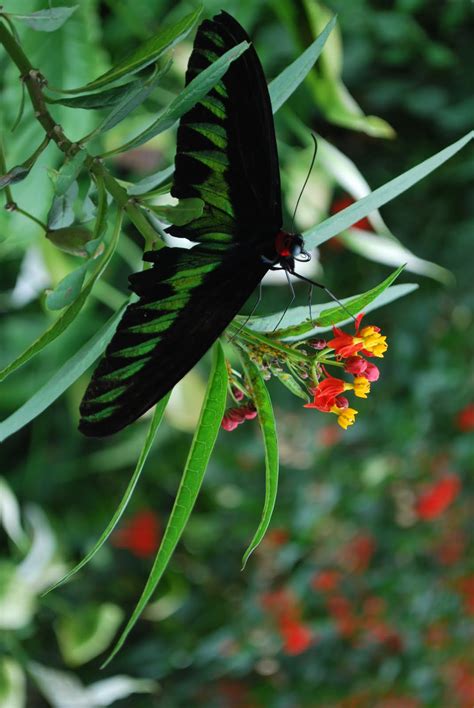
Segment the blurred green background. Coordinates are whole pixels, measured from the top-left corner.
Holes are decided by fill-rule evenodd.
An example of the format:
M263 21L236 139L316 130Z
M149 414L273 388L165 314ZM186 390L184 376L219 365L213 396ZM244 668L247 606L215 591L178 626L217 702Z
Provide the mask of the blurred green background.
M12 700L6 706L161 706L366 708L472 707L474 703L474 574L473 539L474 385L473 286L474 166L472 145L467 147L435 173L381 210L389 230L417 256L447 268L455 278L444 284L425 275L402 274L401 282L419 282L419 290L370 316L390 339L380 381L351 429L344 432L319 412L306 410L277 383L270 384L278 426L282 464L278 501L269 535L241 574L240 560L261 516L264 475L263 451L257 424L252 420L232 433L222 431L189 525L155 598L115 661L100 673L99 662L121 620L130 614L145 582L178 485L209 368L206 358L179 389L155 443L142 479L118 532L72 583L42 598L40 592L85 554L106 526L133 470L147 426L143 420L104 442L85 439L77 432L78 406L88 378L84 377L41 416L2 445L1 458L4 556L0 566L1 640L0 693ZM294 127L295 117L347 155L373 189L443 148L473 128L473 7L471 1L326 2L242 0L225 5L251 34L269 79L275 76L312 41L314 22L324 24L327 10L338 12L338 39L326 51L326 69L320 64L277 117L282 179L290 215L309 163L309 151ZM189 2L85 0L67 24L49 36L20 28L26 53L54 85L75 86L92 79L167 21L171 22L194 7ZM1 292L1 366L7 364L52 321L41 297L11 297L28 263L56 283L76 262L45 242L40 230L23 218L2 213L0 220ZM125 290L130 264L116 256L105 279L75 325L27 366L1 384L0 413L3 419L21 405L107 318ZM389 274L389 267L350 250L341 238L321 246L318 276L341 298L374 286ZM13 136L8 132L18 108L17 71L1 52L2 132L10 166L25 158L40 134L29 113ZM189 38L178 46L165 87L107 137L106 148L115 146L144 126L179 90L192 43ZM321 167L311 178L296 225L306 228L355 195ZM113 174L132 180L169 165L175 150L175 132L170 130L142 149L110 161ZM44 167L57 155L48 150L28 179L14 191L17 201L45 219L52 198ZM58 107L55 112L69 136L78 138L93 127L95 116ZM284 306L289 296L283 288L267 287L263 306L267 313ZM123 248L138 268L141 242L130 228ZM40 9L47 3L20 0L4 4L9 11ZM364 120L349 101L347 91L366 114L383 120ZM208 17L223 7L220 1L204 2ZM97 682L107 679L104 702L99 703ZM343 87L333 70L341 60ZM121 687L117 675L129 676ZM305 288L296 291L303 304Z

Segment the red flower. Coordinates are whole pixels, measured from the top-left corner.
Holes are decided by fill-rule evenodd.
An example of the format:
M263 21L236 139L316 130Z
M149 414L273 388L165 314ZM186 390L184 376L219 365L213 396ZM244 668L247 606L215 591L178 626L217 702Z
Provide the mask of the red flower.
M304 624L298 621L284 621L280 623L280 629L282 637L284 641L283 652L289 655L297 655L306 651L313 641L313 635L311 630Z
M455 474L446 475L438 481L418 498L416 505L416 510L420 519L429 520L439 517L452 503L456 498L460 490L461 484L459 477Z
M329 412L334 405L336 405L336 397L345 390L347 385L343 380L332 377L329 377L323 380L319 383L314 391L314 401L304 406L306 408L316 408L321 411L325 412Z
M322 447L330 447L336 444L341 438L342 433L339 426L335 424L333 425L329 424L319 429L318 434L318 441Z
M469 615L474 615L474 575L470 575L458 580L457 584L457 588L460 593L463 597L464 608Z
M131 517L125 527L115 532L112 536L112 544L118 548L127 549L139 557L146 557L154 555L158 548L161 536L159 519L153 511L142 510Z
M342 560L349 570L355 573L361 573L365 572L369 565L375 552L376 546L374 538L370 535L365 533L360 533L353 537L344 548L342 552Z
M276 547L284 545L288 540L290 536L289 532L283 528L276 528L267 532L265 539L266 544Z
M344 332L340 328L333 326L333 332L335 337L327 343L330 348L334 349L338 358L348 358L354 356L364 347L364 343L362 339L354 337Z
M456 418L457 426L461 432L468 432L474 430L474 402L465 406L457 415L457 420Z
M341 575L340 571L334 570L323 570L325 571L320 571L313 576L311 583L312 586L315 590L323 592L333 592L338 586L341 579Z
M349 206L356 202L350 195L346 195L334 201L330 209L331 214L334 214L344 210ZM373 230L371 226L370 222L366 216L352 225L352 228L358 228L364 230L371 231Z

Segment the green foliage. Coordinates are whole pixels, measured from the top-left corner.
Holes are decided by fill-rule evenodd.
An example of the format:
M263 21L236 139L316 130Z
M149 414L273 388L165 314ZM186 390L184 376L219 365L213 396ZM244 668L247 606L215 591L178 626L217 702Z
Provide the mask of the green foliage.
M249 30L266 66L277 123L283 184L296 189L304 180L310 131L322 132L317 164L297 215L308 247L320 245L324 279L353 315L394 303L374 319L391 338L381 381L353 429L343 434L321 414L300 408L309 395L296 361L287 371L274 363L265 371L245 355L246 346L302 357L310 339L348 321L347 311L333 304L312 305L312 323L306 305L289 309L279 324L289 298L277 288L265 288L264 314L238 318L230 330L245 360L244 377L238 378L234 347L216 348L205 403L197 417L206 361L152 415L104 444L81 439L74 429L86 372L106 346L123 311L109 312L125 299L127 273L138 252L160 238L161 224L196 217L200 204L167 206L175 139L170 128L219 78L245 45L183 91L184 53L200 14L178 3L166 18L166 3L111 4L102 18L95 0L74 7L45 9L45 2L5 3L2 33L15 26L25 54L50 82L40 90L65 137L83 147L53 146L36 119L27 94L23 112L17 66L5 52L2 57L2 128L6 156L0 170L5 201L15 200L19 210L1 214L2 395L0 433L11 486L20 500L42 506L50 520L21 509L9 487L0 487L4 526L11 543L11 559L3 563L0 609L8 607L7 658L0 660L0 699L25 704L25 676L51 706L95 699L101 689L111 702L121 698L148 707L158 699L130 693L157 691L156 678L163 684L162 705L322 705L386 705L391 699L435 707L462 702L470 676L469 580L471 576L472 431L456 414L471 402L472 315L471 236L474 216L465 188L472 179L472 99L457 64L470 66L473 49L466 30L469 2L450 3L434 16L428 1L402 2L385 11L365 2L331 4L339 23L318 3L242 3L229 9ZM253 396L264 441L249 424L215 442L224 410L228 372L232 383ZM97 664L83 665L110 649L123 607L131 606L146 588L112 655L117 651L142 612L145 619L107 670L113 672L96 690ZM416 514L421 495L449 475L463 487L451 505L430 520ZM16 299L25 266L31 256L47 276L52 291L43 299L44 284L20 305ZM138 540L152 533L132 524L148 508L161 525L172 507L179 471L185 470L166 530L151 539L145 553ZM413 272L423 273L450 285L449 291L425 279L415 297L403 298L416 288L399 269L387 278L380 264L403 265ZM88 562L80 580L41 598L46 586L68 579ZM342 189L359 201L330 216ZM250 560L239 578L237 560L251 537ZM322 589L332 570L340 574L332 591ZM275 418L278 424L281 469L277 504L278 455ZM114 683L116 673L147 677ZM109 165L93 159L93 155L117 155ZM40 570L25 580L22 563ZM118 550L120 533L128 531L128 545ZM350 228L368 215L371 227ZM166 53L175 47L174 64L168 68ZM367 140L365 135L393 138L390 142ZM19 115L22 119L12 137L8 132ZM51 647L54 623L59 653ZM123 474L131 480L121 498ZM141 475L146 461L153 475ZM65 563L82 558L71 571ZM147 581L149 560L157 556Z

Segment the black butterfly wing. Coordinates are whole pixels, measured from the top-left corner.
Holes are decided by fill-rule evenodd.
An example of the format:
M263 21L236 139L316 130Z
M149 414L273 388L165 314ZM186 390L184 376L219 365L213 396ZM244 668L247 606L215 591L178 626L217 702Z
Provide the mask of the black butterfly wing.
M102 436L116 432L137 418L163 397L201 358L242 306L268 268L249 251L238 250L222 260L222 252L202 245L189 250L165 247L157 253L147 254L149 258L156 255L156 262L154 267L131 276L131 286L140 297L139 301L128 306L104 357L95 371L82 403L80 429L85 435Z
M116 432L136 419L164 396L204 354L237 313L268 269L261 257L263 253L272 252L275 236L281 226L280 180L271 106L263 71L255 50L251 47L235 61L213 91L182 118L179 127L173 195L180 198L196 196L204 201L203 215L188 225L168 228L173 235L188 238L200 244L191 249L167 248L145 254L144 259L154 262L153 268L130 276L130 287L139 297L139 301L128 306L114 336L92 378L81 405L80 429L85 435L102 436ZM211 21L203 21L198 30L186 77L187 82L229 49L249 37L238 23L223 11Z
M177 151L172 195L179 198L200 197L205 203L203 215L185 227L172 227L167 231L176 236L183 236L195 241L227 244L272 243L282 224L280 178L273 118L267 85L261 64L252 44L233 64L211 92L182 117L178 131ZM222 12L211 21L205 21L200 25L195 41L186 76L186 85L201 71L234 46L250 39L241 26L227 13Z

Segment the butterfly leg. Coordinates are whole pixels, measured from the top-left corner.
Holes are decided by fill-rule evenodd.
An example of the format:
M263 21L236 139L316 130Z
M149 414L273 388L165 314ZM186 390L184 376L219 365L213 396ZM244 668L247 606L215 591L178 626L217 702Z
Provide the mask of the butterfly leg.
M309 285L308 294L308 304L310 320L311 324L313 322L312 311L312 305L313 285L311 284Z
M277 330L288 310L291 306L295 299L296 295L290 277L288 270L284 268L280 268L285 271L286 276L291 292L292 296L290 301L281 316L276 326L274 327L273 332Z
M232 343L234 340L246 325L257 309L262 299L262 282L260 281L258 288L258 296L256 301L251 311L247 317L244 322L235 334L230 338L229 343Z

